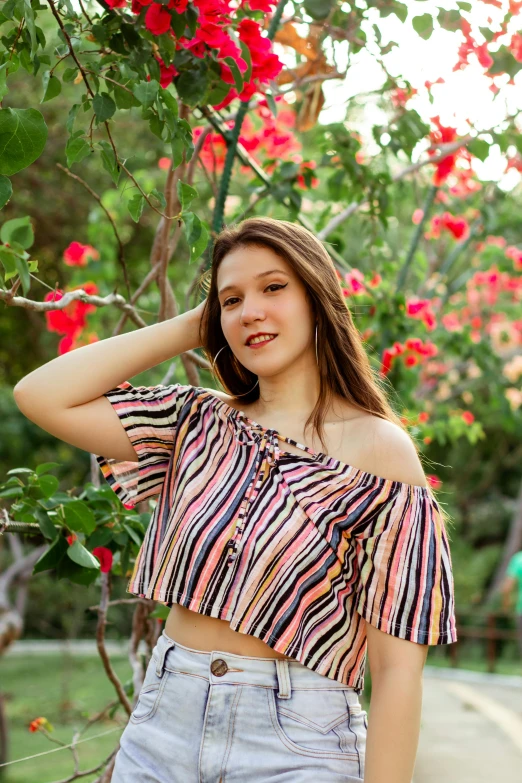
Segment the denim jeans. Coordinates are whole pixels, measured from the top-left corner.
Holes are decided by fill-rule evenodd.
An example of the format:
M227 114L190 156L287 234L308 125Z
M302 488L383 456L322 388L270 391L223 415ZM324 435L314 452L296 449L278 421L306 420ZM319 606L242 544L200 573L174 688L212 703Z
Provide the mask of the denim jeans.
M134 710L121 736L111 783L281 783L363 783L368 713L362 710L358 692L353 688L314 672L299 662L272 658L244 656L216 650L211 652L195 650L175 642L163 631L154 648Z

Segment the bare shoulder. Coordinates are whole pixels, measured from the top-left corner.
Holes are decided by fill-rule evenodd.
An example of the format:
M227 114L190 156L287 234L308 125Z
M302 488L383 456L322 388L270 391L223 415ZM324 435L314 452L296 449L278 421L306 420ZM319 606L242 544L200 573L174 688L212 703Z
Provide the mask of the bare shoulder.
M356 429L362 457L366 465L365 470L383 478L425 487L427 486L426 476L414 445L407 432L395 423L372 414L366 414L353 421Z

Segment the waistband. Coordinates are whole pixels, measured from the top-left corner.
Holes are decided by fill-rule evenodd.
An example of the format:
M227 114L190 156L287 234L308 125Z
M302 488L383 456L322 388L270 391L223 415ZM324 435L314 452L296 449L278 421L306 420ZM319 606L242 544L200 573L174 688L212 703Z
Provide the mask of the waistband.
M273 658L245 656L218 650L210 652L193 649L173 641L163 629L152 652L158 677L162 676L164 670L197 676L206 679L212 685L248 685L276 689L278 698L289 699L293 690L344 690L351 712L360 709L359 695L356 689L314 671L297 661Z

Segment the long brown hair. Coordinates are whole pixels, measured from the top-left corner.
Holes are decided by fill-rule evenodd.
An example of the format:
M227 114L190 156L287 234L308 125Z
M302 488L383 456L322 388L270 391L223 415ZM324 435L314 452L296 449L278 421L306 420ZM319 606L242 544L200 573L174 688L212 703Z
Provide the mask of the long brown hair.
M200 340L208 359L213 362L219 350L228 345L221 327L221 307L218 297L217 277L219 266L226 255L237 248L249 246L268 247L288 263L304 284L317 324L317 349L319 362L320 388L318 400L305 424L305 431L312 424L326 452L323 426L326 413L335 394L345 399L360 410L393 422L408 434L418 454L419 450L410 434L388 400L383 381L373 368L363 345L362 339L343 296L334 264L322 243L306 228L288 221L264 217L251 217L232 227L223 229L215 239L211 267L200 281L207 294L207 305L201 319ZM219 353L215 368L219 380L230 395L251 404L259 398L259 387L256 375L240 363L231 350L226 348Z

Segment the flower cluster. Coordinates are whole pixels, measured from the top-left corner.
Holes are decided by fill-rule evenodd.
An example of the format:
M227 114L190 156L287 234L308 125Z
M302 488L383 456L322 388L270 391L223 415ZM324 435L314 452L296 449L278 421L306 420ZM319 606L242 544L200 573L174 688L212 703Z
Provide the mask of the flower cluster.
M432 357L438 355L438 350L435 344L429 340L424 342L419 338L409 338L403 343L395 341L392 347L384 349L380 371L382 375L388 375L392 368L394 363L401 357L405 367L411 367L422 364Z
M188 0L171 0L166 4L149 0L113 0L106 0L111 8L130 7L131 12L139 16L145 7L144 23L147 30L153 35L158 36L168 34L173 40L176 51L183 49L189 51L194 58L214 57L219 63L222 81L231 85L229 92L215 108L223 108L236 98L246 100L279 74L284 65L272 50L272 42L262 34L259 22L245 16L238 21L237 8L228 0L192 0L192 7L197 11L198 17L194 37L176 36L172 16L184 14L188 6ZM243 75L248 69L248 65L242 55L241 49L232 35L231 29L248 48L252 66L251 75L239 94L236 88L232 71L225 58L232 58ZM160 84L165 89L179 73L174 64L166 64L156 52L154 56L160 68ZM240 6L241 11L261 11L267 14L273 11L275 0L243 0Z
M470 160L470 154L465 148L461 147L450 154L445 156L435 164L435 171L433 179L433 184L439 186L447 180L450 174L454 171L458 159ZM430 131L429 138L433 145L447 144L456 141L457 137L457 132L455 128L443 126L440 121L440 115L431 118L431 122L437 127ZM428 153L431 157L439 154L438 150L429 148Z
M412 297L406 301L406 315L411 318L419 320L423 322L429 331L433 331L436 327L437 324L435 314L432 308L433 302L431 299L421 299L417 297Z
M441 214L434 215L431 221L431 231L425 232L424 237L427 239L439 239L441 235L441 230L447 230L456 240L465 240L469 235L469 224L465 218L461 216L454 216L448 210Z

